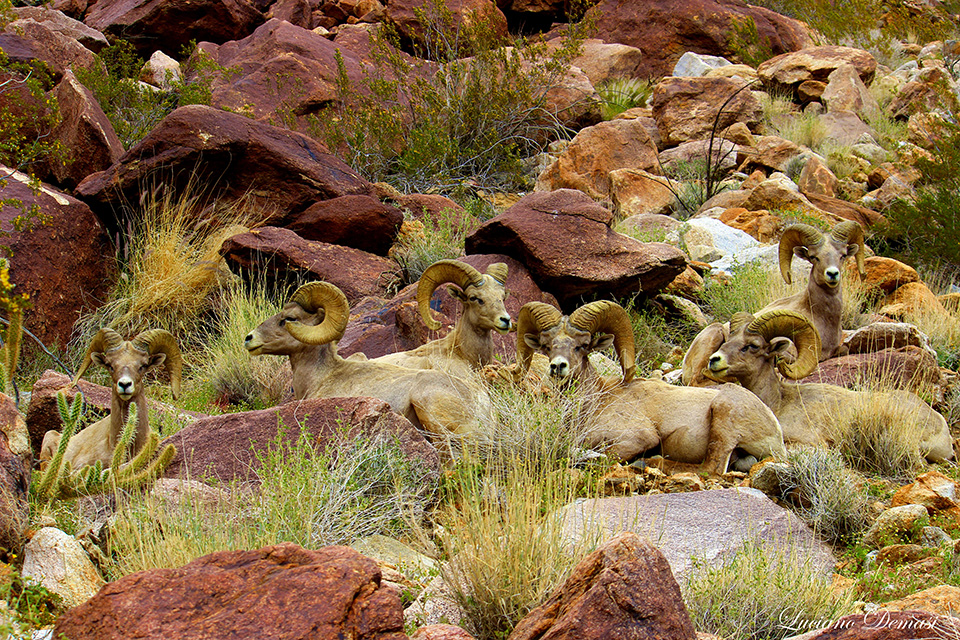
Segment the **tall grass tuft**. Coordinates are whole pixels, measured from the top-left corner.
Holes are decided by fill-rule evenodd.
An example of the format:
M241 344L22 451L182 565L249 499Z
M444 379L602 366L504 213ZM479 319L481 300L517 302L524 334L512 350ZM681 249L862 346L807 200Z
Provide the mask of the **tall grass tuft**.
M777 640L812 630L806 626L816 621L831 621L852 611L850 597L834 595L828 576L802 551L788 544L775 548L766 547L758 542L748 542L725 562L696 559L682 589L688 612L697 630L732 640Z
M787 285L782 279L779 273L762 264L754 262L736 265L732 270L732 276L729 282L708 280L704 293L704 301L707 308L717 321L726 322L737 312L746 311L752 313L762 308L777 299L794 294L806 286L806 278L794 278L793 284Z
M648 80L633 78L617 78L603 83L596 88L601 100L601 115L604 120L612 120L622 113L632 108L647 106L653 91L653 84Z
M292 444L286 444L280 434L266 453L260 456L259 482L255 487L235 485L207 493L185 491L182 500L172 503L152 493L127 497L111 531L108 573L112 579L145 569L177 567L213 551L248 549L289 541L311 548L335 544L346 544L376 533L399 535L422 517L426 508L435 498L436 476L420 463L406 457L392 438L348 437L344 435L321 452L317 450L311 436L305 432Z
M426 215L419 223L415 222L409 226L409 232L401 235L393 255L403 269L404 281L408 284L418 281L423 272L436 261L446 259L456 259L463 255L466 237L479 225L479 221L467 212L460 213L449 210L443 210L436 216Z

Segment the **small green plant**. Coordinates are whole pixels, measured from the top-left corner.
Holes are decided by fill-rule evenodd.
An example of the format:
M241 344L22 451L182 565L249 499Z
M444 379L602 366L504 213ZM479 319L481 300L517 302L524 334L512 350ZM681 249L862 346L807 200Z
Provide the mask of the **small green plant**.
M437 216L425 215L420 222L409 225L409 232L400 236L394 254L404 273L404 282L409 283L417 282L425 270L436 261L444 259L457 259L463 255L465 239L479 225L479 221L466 211L460 212L449 210L443 210Z
M696 559L682 589L687 609L696 629L732 640L777 640L811 630L803 626L813 621L834 620L852 611L851 598L834 594L829 577L821 567L814 566L809 556L792 546L769 547L757 541L748 542L726 561Z
M763 62L773 57L773 52L768 41L764 40L759 34L756 24L752 17L747 17L740 19L735 18L731 21L727 45L737 59L744 64L754 67L758 66Z
M4 615L0 617L0 632L5 638L16 639L30 638L34 630L52 625L63 610L62 598L36 582L22 577L18 570L12 565L0 565L0 597L8 605L4 609Z
M57 396L58 410L64 426L57 450L45 470L35 472L32 484L39 499L48 503L57 499L69 499L87 495L131 489L145 485L159 477L172 460L176 452L174 445L168 445L155 457L159 443L159 435L151 430L145 445L131 460L127 460L128 452L134 436L136 424L135 404L131 406L131 412L113 452L110 467L104 469L100 461L74 471L64 457L70 439L74 436L83 413L84 405L82 394L77 394L69 406L62 391Z
M652 83L648 80L636 78L618 78L603 82L596 88L601 100L601 115L604 120L612 120L622 113L632 108L646 106L652 95L653 89Z

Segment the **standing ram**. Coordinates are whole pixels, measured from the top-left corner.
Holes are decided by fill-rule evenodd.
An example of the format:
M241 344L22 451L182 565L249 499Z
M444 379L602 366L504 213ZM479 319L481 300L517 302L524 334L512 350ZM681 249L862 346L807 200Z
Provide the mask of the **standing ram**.
M754 316L740 312L732 318L729 338L709 358L707 375L716 381L737 382L754 393L771 409L780 421L786 442L816 445L829 444L830 435L822 429L857 404L858 392L834 385L818 383L791 383L784 379L796 380L807 376L817 367L820 350L820 339L816 327L802 314L789 310L771 310ZM914 416L924 428L919 452L930 461L941 461L953 458L952 440L945 419L916 395L905 390L873 394L879 399L889 401L907 414ZM796 358L786 356L792 344L797 351Z
M725 474L734 450L738 448L758 458L785 454L781 429L773 413L752 394L735 385L723 385L718 390L674 386L662 381L633 379L635 368L635 345L631 324L624 309L612 301L599 301L582 306L567 317L548 304L532 302L522 307L518 321L517 366L524 374L530 365L534 351L542 352L549 361L550 377L561 385L577 384L576 391L587 399L588 446L603 446L621 459L629 460L659 445L663 456L678 462L694 464L704 471L716 474ZM604 349L612 345L621 364L622 377L607 378L599 376L589 359L590 352Z
M828 235L809 225L796 223L785 228L779 243L779 265L782 278L788 284L792 283L792 258L796 256L811 262L811 269L806 288L796 294L776 300L757 312L758 314L777 309L785 309L797 312L809 318L821 336L820 350L817 360L822 361L836 355L843 340L841 323L842 307L841 267L846 258L854 256L859 274L864 275L864 235L859 223L848 221L837 224ZM683 384L698 386L712 383L701 375L709 358L729 337L731 325L715 323L707 327L697 335L684 357L682 369Z
M484 275L467 263L455 260L442 260L431 265L422 275L418 283L417 298L419 311L427 326L434 331L440 328L440 323L431 317L430 302L433 294L440 285L450 282L449 293L462 304L462 312L451 332L444 337L430 342L412 350L386 355L373 360L416 369L439 369L464 379L470 379L471 373L493 362L494 347L493 332L506 333L511 329L511 318L504 305L506 295L505 286L508 268L505 263L496 263L489 266Z
M250 355L284 355L289 357L292 370L295 399L365 396L381 399L414 424L438 435L469 432L481 417L484 406L465 383L443 372L430 370L414 370L383 362L342 358L337 354L336 343L343 335L349 316L349 307L345 295L334 285L324 282L312 282L300 287L279 313L267 319L246 336L244 344Z
M175 337L167 331L159 329L145 331L130 340L124 340L120 334L110 328L102 328L90 342L82 364L72 384L77 383L94 362L107 369L112 379L111 396L111 408L109 416L90 425L74 435L67 444L64 459L74 469L99 462L105 467L110 467L114 450L129 416L131 402L137 406L137 421L132 454L138 451L146 444L149 434L149 416L143 381L146 373L163 364L168 372L174 400L179 396L182 366L182 358ZM51 460L60 442L60 432L50 430L44 435L39 459L42 463Z

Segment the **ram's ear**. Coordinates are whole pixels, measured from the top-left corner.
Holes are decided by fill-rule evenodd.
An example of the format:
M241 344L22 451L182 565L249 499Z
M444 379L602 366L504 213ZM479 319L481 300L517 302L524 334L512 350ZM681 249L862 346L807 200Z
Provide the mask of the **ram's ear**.
M809 251L807 247L802 245L800 245L793 248L794 255L802 259L809 261L810 257Z
M772 338L769 342L768 353L779 358L786 358L791 361L795 359L795 352L791 352L790 349L793 345L793 343L788 337L778 336Z
M612 334L602 334L597 334L591 339L590 348L593 351L602 351L612 346L615 340L615 336Z
M91 361L99 365L106 367L107 365L106 360L102 352L92 352L90 355Z
M149 359L148 363L148 367L151 369L160 365L164 363L167 357L165 353L159 352L161 353L152 354Z
M456 299L462 302L466 302L468 298L466 294L458 287L454 285L448 285L447 289L450 295Z
M541 346L539 335L530 333L528 333L523 336L524 343L530 348L534 350L539 350Z

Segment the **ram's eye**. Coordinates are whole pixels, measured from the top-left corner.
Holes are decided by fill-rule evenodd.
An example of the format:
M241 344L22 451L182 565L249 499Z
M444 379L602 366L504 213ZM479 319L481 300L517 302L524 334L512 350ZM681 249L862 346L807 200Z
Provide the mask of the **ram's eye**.
M474 297L470 297L470 301L477 303L477 304L482 306L485 302L483 300L477 297L473 296Z

